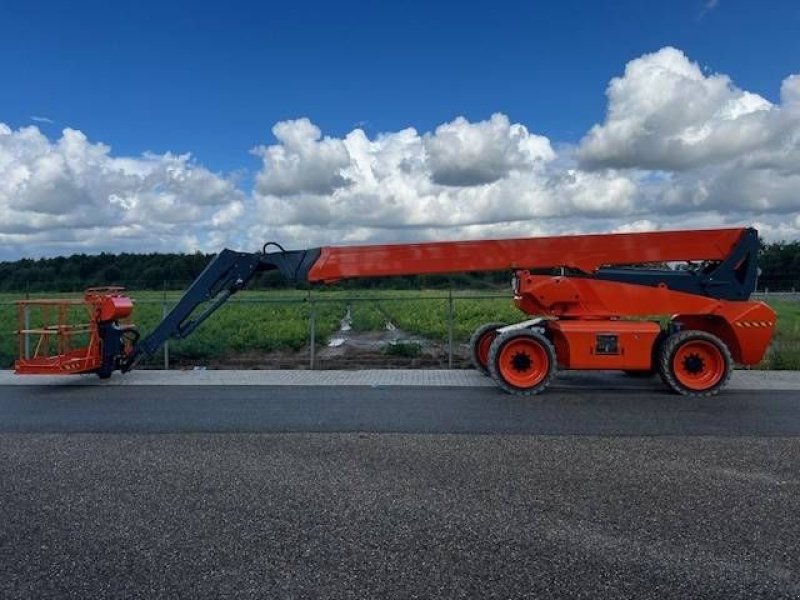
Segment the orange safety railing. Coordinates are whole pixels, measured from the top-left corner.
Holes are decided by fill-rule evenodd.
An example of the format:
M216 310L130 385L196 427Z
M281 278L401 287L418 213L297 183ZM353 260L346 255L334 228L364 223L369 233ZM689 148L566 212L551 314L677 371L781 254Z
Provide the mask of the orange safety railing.
M18 323L18 358L15 363L15 372L19 374L68 374L97 371L102 365L102 344L98 325L100 321L128 317L133 306L128 298L121 295L122 288L109 288L91 288L87 290L83 299L33 299L17 301Z
M18 359L15 363L15 371L20 374L49 374L89 372L98 368L101 364L100 342L97 325L93 318L94 307L83 300L63 299L45 300L37 299L17 301L18 321L18 338L19 344ZM84 316L87 321L77 324L70 322L79 315Z

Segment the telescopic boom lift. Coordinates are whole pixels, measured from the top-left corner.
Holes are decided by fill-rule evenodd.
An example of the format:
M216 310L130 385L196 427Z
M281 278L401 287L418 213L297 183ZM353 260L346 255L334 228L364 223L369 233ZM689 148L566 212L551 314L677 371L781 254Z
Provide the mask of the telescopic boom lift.
M288 251L270 242L257 254L224 249L208 265L154 330L141 340L135 327L120 324L132 311L132 301L117 288L89 290L84 301L91 314L89 346L76 350L59 345L61 351L53 355L25 348L16 364L17 373L96 373L101 377L133 369L142 359L153 355L168 339L185 339L231 296L241 290L259 272L276 270L290 281L328 283L351 278L507 270L511 272L515 306L533 318L519 323L487 323L476 330L471 341L473 364L511 394L532 395L545 390L558 369L621 370L632 373L658 373L669 388L683 395L714 395L727 384L734 363L751 366L761 361L774 334L776 315L766 303L749 300L757 279L758 234L753 228L564 236L518 239L327 247ZM37 330L51 336L70 326L60 322L54 328ZM656 315L667 315L665 322L653 319ZM559 274L542 274L543 270L559 270ZM33 331L20 326L20 334Z

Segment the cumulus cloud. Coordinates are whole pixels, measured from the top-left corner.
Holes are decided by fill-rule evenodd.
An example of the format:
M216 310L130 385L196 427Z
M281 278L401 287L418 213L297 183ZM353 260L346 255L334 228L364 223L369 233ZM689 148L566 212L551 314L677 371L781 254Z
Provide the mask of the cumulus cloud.
M726 75L718 74L705 75L698 64L690 61L680 50L668 47L628 62L623 76L612 79L607 89L608 109L606 121L593 127L582 141L577 155L583 167L644 168L666 170L683 170L720 162L779 142L787 122L796 122L796 116L773 105L759 95L737 88ZM794 98L795 87L790 81L787 87L787 96Z
M176 250L196 250L198 239L202 240L218 212L230 211L244 197L232 182L194 164L189 155L145 155L138 157L113 157L108 146L90 142L81 131L66 128L58 140L51 141L35 126L14 130L0 122L0 244L4 245L5 254L38 255L52 252L168 248Z
M243 191L232 178L209 171L186 154L115 156L109 147L69 128L53 141L34 126L13 130L0 122L0 256L7 258L92 250L215 250L227 246L253 250L269 239L294 247L353 243L542 235L565 233L756 225L768 239L800 239L800 75L788 75L781 85L778 104L737 86L728 76L704 69L676 48L665 48L631 60L607 88L607 115L576 146L557 144L499 112L481 121L457 117L425 133L410 128L368 136L360 127L340 136L325 135L308 117L278 122L272 129L273 139L251 151L262 161L253 178L252 190Z
M468 186L491 183L508 176L511 171L528 171L536 167L538 163L552 160L556 157L546 136L531 135L523 124L511 124L507 116L497 113L486 121L471 123L462 117L437 127L434 133L424 135L424 145L430 165L431 177L434 183L456 186Z
M605 122L592 127L575 152L580 166L589 170L618 169L659 171L665 175L654 191L655 201L665 212L709 209L788 213L797 212L800 207L800 77L792 74L781 83L780 104L774 105L758 95L738 88L726 75L705 73L676 48L664 48L655 53L645 55L628 63L623 76L612 79L607 91L608 111Z
M258 147L252 151L263 159L264 168L257 176L257 187L261 193L283 196L306 192L320 194L329 194L346 184L341 172L349 163L348 153L341 139L321 138L321 130L306 118L296 120L279 122L272 129L273 134L279 143L275 145Z
M547 138L532 134L522 124L512 124L506 115L496 114L487 120L472 123L460 117L421 136L414 128L380 135L370 140L360 128L339 139L322 138L318 129L305 119L281 122L275 128L278 144L257 149L265 164L257 179L255 221L249 230L254 240L261 229L269 226L316 228L342 231L335 238L346 242L405 237L411 233L421 238L446 236L467 226L477 233L493 231L489 225L516 222L530 228L532 219L572 218L624 214L633 210L637 187L632 179L615 171L591 172L549 166L556 156Z

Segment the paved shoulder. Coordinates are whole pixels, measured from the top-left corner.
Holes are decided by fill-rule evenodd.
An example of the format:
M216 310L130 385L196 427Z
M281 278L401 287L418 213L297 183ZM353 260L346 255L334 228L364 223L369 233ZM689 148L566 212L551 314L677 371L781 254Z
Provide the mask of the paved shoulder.
M315 371L293 370L211 370L135 371L124 375L118 374L107 380L101 380L94 375L36 376L19 376L10 371L0 371L0 385L66 386L70 385L103 387L126 386L190 386L209 385L232 386L309 386L332 387L350 386L455 387L495 387L492 381L473 370L424 370L420 369L366 370L329 370ZM618 372L564 371L559 374L552 387L556 389L581 388L598 389L630 389L653 390L658 379L630 377ZM800 371L761 371L739 370L734 372L728 390L800 390Z
M0 432L321 432L504 433L552 435L800 435L800 391L728 391L714 398L685 398L670 393L652 381L648 389L619 389L588 386L554 389L536 398L522 398L509 395L494 387L310 386L221 386L217 385L135 386L8 386L0 388Z

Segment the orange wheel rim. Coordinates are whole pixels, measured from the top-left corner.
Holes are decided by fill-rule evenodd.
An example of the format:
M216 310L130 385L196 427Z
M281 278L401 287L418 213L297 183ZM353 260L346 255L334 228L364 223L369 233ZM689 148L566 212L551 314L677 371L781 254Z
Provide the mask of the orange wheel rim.
M497 332L492 330L491 330L484 333L479 339L477 345L477 356L481 366L486 367L488 363L488 358L491 345L494 340L497 336Z
M673 358L673 371L678 382L691 390L703 390L711 388L722 379L725 373L726 365L721 351L715 344L702 340L686 342L678 349Z
M550 367L550 358L545 348L535 340L522 338L508 342L501 350L498 359L498 370L507 383L519 388L530 388L535 386L545 379Z

